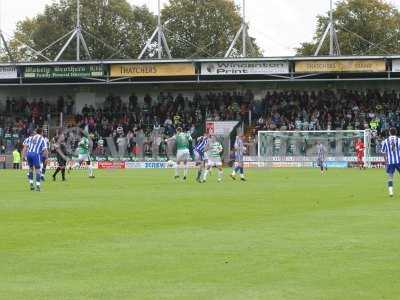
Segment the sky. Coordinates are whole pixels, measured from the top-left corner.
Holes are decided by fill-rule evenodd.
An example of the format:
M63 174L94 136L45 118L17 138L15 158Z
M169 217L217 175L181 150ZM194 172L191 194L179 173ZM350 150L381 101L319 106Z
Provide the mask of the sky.
M312 39L316 24L316 16L325 13L329 10L329 0L246 0L246 18L250 27L249 34L256 38L258 44L263 51L265 56L289 56L295 54L295 49L301 42L308 41ZM32 17L43 10L46 4L50 4L57 0L0 0L1 13L0 11L2 30L7 39L11 36L15 28L17 22L27 17ZM128 2L137 5L147 5L153 12L157 12L157 0L128 0ZM390 0L390 2L400 8L400 0ZM161 0L163 6L169 0ZM235 0L236 3L241 5L242 0Z

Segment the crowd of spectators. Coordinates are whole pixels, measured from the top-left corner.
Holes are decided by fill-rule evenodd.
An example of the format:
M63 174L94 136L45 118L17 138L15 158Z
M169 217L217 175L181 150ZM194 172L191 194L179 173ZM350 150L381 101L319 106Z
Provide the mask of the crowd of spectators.
M44 127L46 134L52 119L58 119L59 114L62 112L66 114L73 114L74 102L71 96L64 97L60 96L56 102L52 103L41 98L35 98L29 99L25 97L7 97L3 103L0 102L0 145L5 147L8 151L12 150L16 143L20 142L31 132L38 127Z
M324 91L302 92L295 91L287 92L268 92L262 103L261 112L257 121L256 130L359 130L372 129L381 132L386 130L391 126L400 128L400 101L399 94L394 91L390 92L386 91L370 90L366 91L340 90L336 91L330 90L322 90Z
M316 91L268 91L263 99L256 99L251 91L237 92L220 92L196 93L189 97L183 94L161 93L156 97L145 95L141 100L133 93L125 103L121 97L110 94L100 106L85 105L80 112L76 112L74 102L71 97L59 97L55 103L50 103L41 99L6 99L5 104L0 112L0 140L12 136L22 139L35 127L48 125L51 118L63 112L67 121L66 126L86 128L92 136L95 143L94 148L99 155L104 153L107 140L112 138L118 146L125 147L131 153L135 153L135 140L139 138L145 139L145 147L150 152L155 146L163 150L163 138L173 135L178 126L190 131L194 135L202 134L206 121L238 120L244 123L249 130L245 131L255 136L258 130L333 130L372 129L378 134L392 126L400 129L400 97L396 91L360 90L338 90L329 89Z
M206 120L248 120L248 113L250 106L254 101L254 97L249 91L243 94L239 93L209 93L205 95L196 94L191 98L179 94L174 97L171 93L160 93L156 100L149 95L145 95L142 102L139 103L137 95L130 95L128 103L123 103L120 97L111 95L107 97L105 101L101 106L96 108L85 105L80 115L76 115L75 123L78 124L84 123L88 125L90 130L98 132L102 136L108 135L119 127L123 127L124 131L134 130L140 128L149 133L154 127L163 127L167 135L172 135L176 127L180 126L188 130L192 127L202 126Z
M111 137L118 146L125 144L129 153L136 153L136 140L144 138L144 152L151 152L156 146L162 154L166 147L163 143L164 138L172 136L178 126L190 131L194 136L202 134L206 120L222 121L227 120L237 120L245 122L249 120L249 111L254 100L253 94L249 91L243 93L209 93L205 95L197 94L190 98L182 94L160 93L155 100L149 95L145 95L141 102L135 94L130 95L128 103L124 103L119 96L109 95L99 107L84 105L81 114L77 114L69 126L74 127L86 127L89 132L93 136L95 153L101 153L104 148L102 144L106 143L106 139Z

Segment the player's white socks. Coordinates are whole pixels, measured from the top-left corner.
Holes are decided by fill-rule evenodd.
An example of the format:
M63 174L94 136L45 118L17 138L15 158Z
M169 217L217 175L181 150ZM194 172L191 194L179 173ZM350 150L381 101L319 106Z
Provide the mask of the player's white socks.
M89 172L89 176L92 177L93 175L93 167L91 163L90 163L88 167Z
M394 192L393 189L394 191L393 185L394 187L393 182L393 174L389 174L388 179L388 188L390 197L393 197Z
M178 177L179 175L179 167L180 167L179 163L177 163L175 169L175 176Z
M239 174L240 168L239 170L239 165L236 161L233 166L233 168L231 176L235 177L238 172Z
M189 167L188 164L185 164L184 167L184 177L187 177L188 175L188 171Z
M42 175L41 171L36 171L36 176L35 174L36 178L36 186L39 187L40 187L41 181L41 175Z
M207 175L208 177L209 170L205 169L207 170L204 170L203 177L203 181L206 181L207 179Z
M218 181L222 181L223 175L223 171L220 171L219 169L218 174Z

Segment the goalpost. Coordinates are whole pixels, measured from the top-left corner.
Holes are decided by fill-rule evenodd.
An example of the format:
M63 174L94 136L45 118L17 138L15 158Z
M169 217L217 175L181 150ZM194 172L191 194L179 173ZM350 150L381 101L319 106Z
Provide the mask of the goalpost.
M317 159L316 145L319 141L327 148L326 161L328 167L346 168L357 162L355 145L358 139L362 139L365 145L364 154L364 163L366 167L370 167L371 139L371 130L331 130L329 131L258 131L258 163L260 167L315 167Z

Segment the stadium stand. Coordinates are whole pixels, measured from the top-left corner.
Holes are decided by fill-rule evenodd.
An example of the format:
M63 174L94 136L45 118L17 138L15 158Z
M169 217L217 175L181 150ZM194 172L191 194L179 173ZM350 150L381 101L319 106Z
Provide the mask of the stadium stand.
M53 104L41 99L7 98L0 114L0 144L5 146L7 152L12 151L15 144L20 143L35 127L40 126L52 136L60 123L59 116L62 111L64 115L64 128L86 127L93 138L95 153L101 155L107 151L106 139L111 137L118 145L118 139L123 135L129 153L135 155L135 138L139 135L145 139L146 152L151 152L154 143L158 143L157 147L163 148L161 138L156 141L151 137L155 130L166 136L173 135L177 126L182 126L196 135L202 133L206 121L238 120L245 124L249 142L257 143L255 137L258 130L333 130L372 129L377 137L391 126L400 128L400 116L399 93L395 91L379 90L328 90L298 91L293 90L279 91L269 91L261 101L256 101L252 92L248 90L242 93L236 92L220 92L196 93L191 98L181 93L160 93L156 99L147 94L141 98L132 93L128 102L123 102L120 96L108 95L102 104L97 107L85 104L80 112L75 112L75 104L71 97L60 97Z

